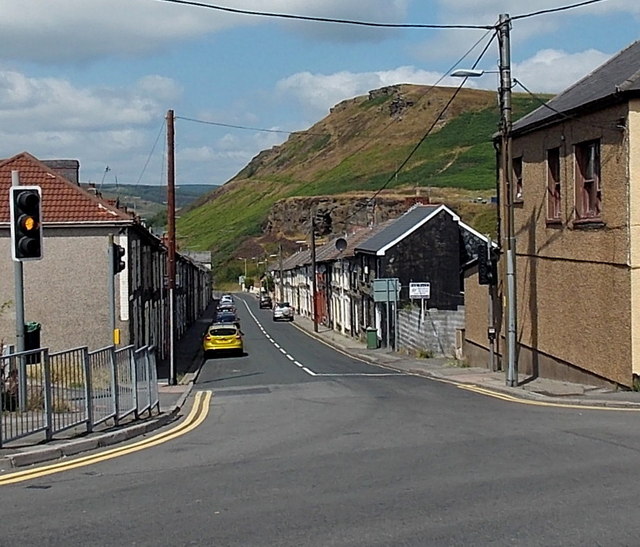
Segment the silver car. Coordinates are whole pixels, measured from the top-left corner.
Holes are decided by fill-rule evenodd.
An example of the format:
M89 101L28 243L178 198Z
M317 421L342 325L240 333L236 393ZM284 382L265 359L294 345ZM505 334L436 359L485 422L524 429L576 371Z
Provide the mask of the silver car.
M280 302L276 303L273 309L273 321L281 321L279 320L293 321L293 309L288 302Z

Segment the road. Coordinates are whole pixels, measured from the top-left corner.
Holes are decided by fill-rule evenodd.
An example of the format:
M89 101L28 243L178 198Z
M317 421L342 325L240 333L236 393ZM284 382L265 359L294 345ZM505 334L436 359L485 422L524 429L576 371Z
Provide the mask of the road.
M288 323L272 323L268 310L258 310L255 301L247 299L248 309L239 303L247 354L205 361L195 389L213 392L205 421L176 439L130 453L23 482L0 486L4 498L0 545L140 545L303 546L548 545L637 545L640 528L637 517L638 481L634 481L640 446L636 429L639 413L540 407L507 402L420 377L397 374L352 359L311 338Z

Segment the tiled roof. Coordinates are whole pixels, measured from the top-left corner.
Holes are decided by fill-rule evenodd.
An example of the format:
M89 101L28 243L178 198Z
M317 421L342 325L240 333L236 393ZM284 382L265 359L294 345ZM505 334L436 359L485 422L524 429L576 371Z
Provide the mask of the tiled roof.
M638 95L640 91L640 41L636 41L589 74L542 106L522 118L513 124L513 132L518 133L558 118L563 118L565 114L584 106L606 100L626 100L625 95Z
M18 171L21 185L33 185L41 187L42 193L42 220L44 224L51 223L108 222L121 221L133 221L134 217L130 214L117 208L63 177L28 153L24 152L11 158L0 162L0 218L0 222L9 222L10 218L9 209L9 189L12 183L11 175L12 171Z

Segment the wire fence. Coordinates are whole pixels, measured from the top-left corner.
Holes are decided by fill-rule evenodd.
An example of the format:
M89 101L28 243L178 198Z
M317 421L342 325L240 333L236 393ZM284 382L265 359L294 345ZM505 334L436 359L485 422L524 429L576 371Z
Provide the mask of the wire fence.
M115 425L128 416L141 417L145 412L150 416L160 409L158 393L155 348L147 346L137 349L132 346L117 349L112 346L89 352L87 346L49 354L47 347L0 356L0 384L1 404L0 427L0 447L8 442L43 432L46 440L52 440L56 434L75 428L83 432L92 432L95 426L112 420Z

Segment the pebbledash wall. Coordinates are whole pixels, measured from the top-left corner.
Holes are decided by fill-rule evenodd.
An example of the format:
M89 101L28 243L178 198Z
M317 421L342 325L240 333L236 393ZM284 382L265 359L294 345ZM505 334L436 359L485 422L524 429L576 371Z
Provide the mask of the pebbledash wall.
M423 315L419 306L411 306L410 308L400 309L398 313L398 350L414 354L424 352L432 356L442 356L451 357L455 355L457 331L465 328L465 313L463 305L456 310L425 309Z

